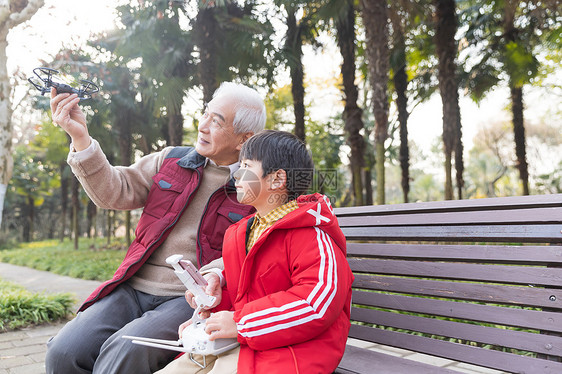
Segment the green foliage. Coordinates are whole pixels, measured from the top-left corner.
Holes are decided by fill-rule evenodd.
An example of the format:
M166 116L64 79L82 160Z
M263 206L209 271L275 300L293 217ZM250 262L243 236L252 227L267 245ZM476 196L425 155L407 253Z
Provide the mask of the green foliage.
M73 243L68 240L61 243L55 240L27 243L21 244L19 248L0 250L0 261L17 265L31 267L37 269L77 278L103 281L111 278L114 272L122 261L126 252L118 249L123 249L122 242L115 242L109 247L103 247L104 239L100 239L95 242L90 239L91 247L100 249L93 249L88 247L89 243L85 240L80 241L80 246L78 250L73 250Z
M463 75L463 85L468 89L472 99L479 100L488 92L495 88L500 80L510 79L512 86L519 87L533 82L541 72L542 67L536 56L542 53L557 55L560 49L560 33L561 25L556 13L545 3L508 2L489 0L485 2L479 1L466 0L459 3L461 24L464 25L462 38L465 50L469 52L462 63L468 67L469 73ZM513 19L504 16L512 13Z
M505 67L516 87L520 87L529 82L538 72L538 62L531 52L525 48L525 46L520 43L510 42L505 45L504 60Z
M31 293L23 287L6 281L0 280L0 332L25 327L29 325L55 321L64 318L68 316L75 301L72 295L64 293L49 295Z
M290 84L271 90L266 97L265 102L267 118L266 121L266 128L269 129L279 128L279 126L293 121L295 120L289 118L293 114L289 112L293 102Z
M557 194L562 193L562 161L560 161L557 166L551 174L542 174L537 177L536 186L535 186L539 193L544 194Z
M30 152L27 146L20 146L16 148L14 156L14 173L9 185L10 191L27 199L36 206L42 205L45 197L52 195L54 190L60 186L60 178L57 178L54 170L37 155Z

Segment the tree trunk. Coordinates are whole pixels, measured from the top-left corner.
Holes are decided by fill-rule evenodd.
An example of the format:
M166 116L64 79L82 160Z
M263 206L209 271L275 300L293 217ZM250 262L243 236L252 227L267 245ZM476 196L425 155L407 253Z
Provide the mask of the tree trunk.
M364 205L363 194L363 185L362 181L364 164L365 150L365 144L361 131L364 127L362 119L362 109L357 105L358 97L358 92L355 82L355 73L356 69L355 60L355 13L352 1L348 0L346 5L347 9L345 18L337 20L336 24L337 28L338 44L343 60L341 68L343 83L343 90L345 101L343 116L345 123L345 129L348 135L347 142L351 149L350 166L352 177L353 205L357 206Z
M525 144L526 140L523 113L523 96L522 87L514 87L511 84L511 99L512 105L513 125L515 144L515 151L517 159L517 166L522 184L523 190L523 195L529 195L529 183L528 166L526 158L526 146Z
M215 17L215 8L210 7L200 9L197 18L195 30L195 39L200 55L200 59L198 67L198 77L203 89L203 99L205 103L211 102L214 91L218 88L217 73L217 64L216 59L218 54L217 50L219 43L217 40L217 35L218 23Z
M374 165L376 161L374 151L372 151L369 141L368 134L364 134L364 143L366 147L365 158L365 163L363 183L365 187L365 198L364 196L365 205L374 205L373 196L373 189L372 170Z
M169 141L168 146L181 146L183 139L183 116L180 112L179 114L168 114L168 131Z
M79 183L76 177L74 175L72 178L71 190L72 188L72 227L74 242L74 249L77 250L78 248L80 231L79 224Z
M95 204L90 200L88 201L87 210L87 237L90 238L94 238L96 237L95 233L96 231L96 224L97 208Z
M458 100L458 85L456 77L456 67L455 60L457 51L455 39L454 39L457 27L455 11L455 0L434 0L436 11L436 23L435 42L439 63L438 76L440 93L443 106L443 138L445 157L445 199L450 200L454 198L452 180L452 155L456 148L456 143L459 135L457 127L460 122L460 112Z
M44 3L44 0L26 0L17 2L9 1L4 1L0 3L0 224L1 226L5 193L13 172L12 143L12 124L11 120L12 112L10 96L11 94L10 79L7 69L7 57L6 53L7 45L7 36L12 28L30 19Z
M459 110L459 114L457 118L457 123L455 137L455 159L456 179L458 199L463 199L464 181L463 173L464 171L463 148L462 135L462 127L460 115L460 107Z
M112 210L106 210L106 237L107 241L106 242L108 246L109 246L111 242L112 232L112 217L111 219L112 214Z
M523 103L523 91L521 86L517 86L512 77L510 75L509 83L512 109L512 118L514 134L515 150L517 161L517 167L522 185L523 195L529 195L528 166L526 158L526 138L525 133L523 112L524 108ZM518 1L511 0L504 3L504 12L503 27L507 42L512 42L516 41L517 30L514 22L516 9L519 3Z
M376 161L377 183L377 204L385 204L385 187L384 183L385 179L385 169L384 144L388 136L388 103L387 88L389 65L388 30L387 1L383 0L361 0L362 8L362 17L365 28L366 40L366 52L368 63L370 82L373 94L372 97L373 113L375 118L375 139Z
M409 183L409 156L408 133L407 123L409 115L407 107L408 102L407 93L408 80L406 70L406 51L404 37L400 26L393 22L394 48L394 53L396 57L396 65L393 70L395 71L393 79L395 88L397 95L396 103L398 114L400 141L399 159L402 173L401 182L404 203L409 203L409 192L410 188Z
M23 229L23 242L30 242L33 240L34 222L34 213L35 215L34 206L34 198L28 195L27 199L26 216L24 221L25 223Z
M11 92L9 78L6 65L7 63L6 49L7 45L6 39L7 31L0 30L0 226L2 221L2 215L4 203L4 199L8 184L11 178L13 170L12 143L12 124L11 120L12 112L10 97Z
M68 201L68 185L69 180L67 175L65 175L65 170L67 166L66 162L62 162L59 167L61 178L61 225L59 238L61 242L64 240L66 231L67 223Z
M134 115L133 111L129 109L124 109L128 112L123 113L117 117L119 122L117 126L120 132L119 144L120 160L121 165L128 166L131 164L132 156L132 123L134 119ZM130 96L131 101L134 97L135 93L130 91L130 76L128 73L124 73L121 80L121 87L127 90L123 94ZM127 244L131 243L130 217L130 212L127 212L125 219L125 225L127 229L125 233Z
M295 119L295 127L294 132L297 137L303 141L306 141L305 130L304 81L304 69L302 63L302 38L300 29L297 23L295 12L288 9L287 24L287 35L285 49L288 54L289 59L288 63L290 70L290 74L292 85L291 90L292 94Z

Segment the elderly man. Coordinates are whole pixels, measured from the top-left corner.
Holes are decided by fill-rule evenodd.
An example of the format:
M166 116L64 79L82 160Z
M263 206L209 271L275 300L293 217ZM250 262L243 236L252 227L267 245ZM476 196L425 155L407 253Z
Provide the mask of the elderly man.
M122 338L123 335L143 336L162 339L177 339L177 327L194 313L184 298L185 288L164 260L170 255L179 253L189 260L212 271L221 256L223 234L227 227L250 213L252 208L238 203L231 175L238 169L238 154L243 143L253 134L263 130L266 116L264 102L258 93L249 87L232 83L223 83L208 104L199 124L196 147L168 147L161 151L144 157L129 167L115 167L109 164L98 142L89 136L84 114L78 106L79 99L75 95L51 93L51 108L54 122L67 132L72 140L68 161L74 173L92 200L102 208L123 210L144 208L136 229L136 237L114 277L97 288L81 307L78 314L49 342L46 360L47 373L65 374L82 373L151 373L165 366L176 354L172 351L142 347ZM207 292L220 292L220 283L217 275L210 275Z

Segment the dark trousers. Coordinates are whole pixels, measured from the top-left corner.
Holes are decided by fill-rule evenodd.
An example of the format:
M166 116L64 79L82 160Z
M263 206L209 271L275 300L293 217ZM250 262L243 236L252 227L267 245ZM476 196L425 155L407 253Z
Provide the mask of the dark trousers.
M125 284L120 286L110 294L76 316L73 320L66 324L60 332L48 342L48 348L46 358L46 374L71 374L86 373L109 374L115 373L132 374L152 373L162 368L176 356L177 352L133 344L130 340L122 339L123 335L137 336L171 340L178 340L177 328L180 324L191 318L193 310L187 303L184 297L162 297L147 294L137 291Z

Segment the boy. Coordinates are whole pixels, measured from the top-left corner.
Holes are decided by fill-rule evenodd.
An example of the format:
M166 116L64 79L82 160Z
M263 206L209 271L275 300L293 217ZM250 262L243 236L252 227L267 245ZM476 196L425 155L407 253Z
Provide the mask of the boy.
M241 167L235 174L238 202L255 206L257 213L240 221L229 228L225 235L223 251L225 285L220 303L205 324L211 340L219 338L237 338L241 348L226 353L215 361L211 373L304 373L330 373L335 370L343 354L350 325L349 318L353 276L346 260L346 243L328 199L320 194L301 196L307 189L312 178L313 163L304 143L290 133L269 130L254 135L242 147L240 155ZM185 355L158 373L191 373L200 371ZM185 296L193 307L192 294L188 292ZM180 326L180 333L188 325L189 321Z

